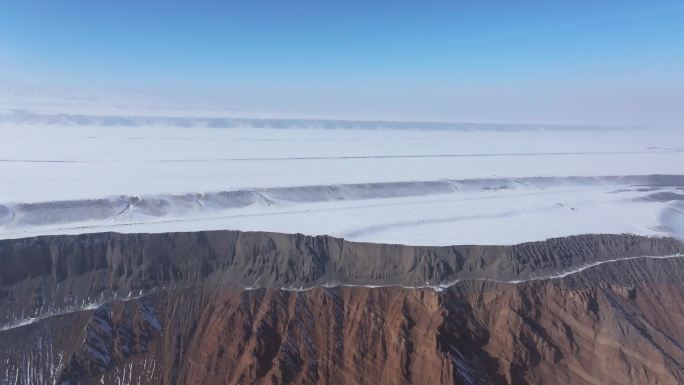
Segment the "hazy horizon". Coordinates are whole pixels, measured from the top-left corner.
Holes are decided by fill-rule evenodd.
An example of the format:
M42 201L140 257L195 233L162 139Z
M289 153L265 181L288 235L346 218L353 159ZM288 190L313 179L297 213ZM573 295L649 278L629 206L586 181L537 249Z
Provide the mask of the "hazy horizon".
M227 115L383 120L557 124L584 124L680 127L684 122L680 101L684 99L684 24L684 4L674 1L640 3L579 1L565 6L538 1L493 5L480 2L414 4L409 2L322 4L315 2L239 4L205 3L201 10L181 1L158 3L119 2L112 4L72 1L68 3L28 1L6 5L0 17L0 75L1 107L11 108L22 102L15 95L34 93L32 105L73 106L80 103L82 113L100 113L99 107L144 106L152 110L211 112Z

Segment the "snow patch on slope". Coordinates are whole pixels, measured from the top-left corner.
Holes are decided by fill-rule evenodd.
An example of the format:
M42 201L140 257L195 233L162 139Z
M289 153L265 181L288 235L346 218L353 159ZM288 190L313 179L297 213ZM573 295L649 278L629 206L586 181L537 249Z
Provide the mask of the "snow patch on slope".
M326 234L358 241L430 245L471 244L509 244L581 233L631 233L645 235L681 235L682 211L676 200L684 182L684 176L650 176L501 178L331 185L249 189L230 191L142 196L118 196L100 199L26 203L0 203L0 238L14 238L33 235L83 233L105 231L134 232L155 232L230 229L292 233L297 232L314 235ZM651 199L654 194L668 199Z

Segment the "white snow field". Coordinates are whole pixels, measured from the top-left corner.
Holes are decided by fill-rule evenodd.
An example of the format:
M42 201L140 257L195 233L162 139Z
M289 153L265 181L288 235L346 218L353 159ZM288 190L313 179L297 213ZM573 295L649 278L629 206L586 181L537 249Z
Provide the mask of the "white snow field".
M229 229L326 234L362 241L428 245L473 244L508 244L582 233L629 233L684 237L684 130L605 127L265 119L228 118L95 116L7 111L0 113L0 238L107 231L130 232L155 232Z

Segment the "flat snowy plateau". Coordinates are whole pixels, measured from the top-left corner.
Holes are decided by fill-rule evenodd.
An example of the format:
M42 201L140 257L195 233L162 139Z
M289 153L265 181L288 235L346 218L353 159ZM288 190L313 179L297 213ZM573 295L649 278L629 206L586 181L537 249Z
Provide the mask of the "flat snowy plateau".
M22 110L0 113L0 238L109 231L128 232L155 232L230 229L332 235L359 241L429 245L470 244L508 244L582 233L627 233L684 237L684 130L571 126L503 125L313 120L100 116L31 113Z

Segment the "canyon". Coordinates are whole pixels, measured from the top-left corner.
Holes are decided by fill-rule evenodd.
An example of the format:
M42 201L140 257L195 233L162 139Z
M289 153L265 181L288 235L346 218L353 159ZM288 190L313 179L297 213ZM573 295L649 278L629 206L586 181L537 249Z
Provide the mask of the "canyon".
M410 246L351 242L329 236L229 231L137 234L104 233L45 236L0 241L0 384L569 384L676 384L684 382L684 244L673 238L597 234L572 236L508 246Z

